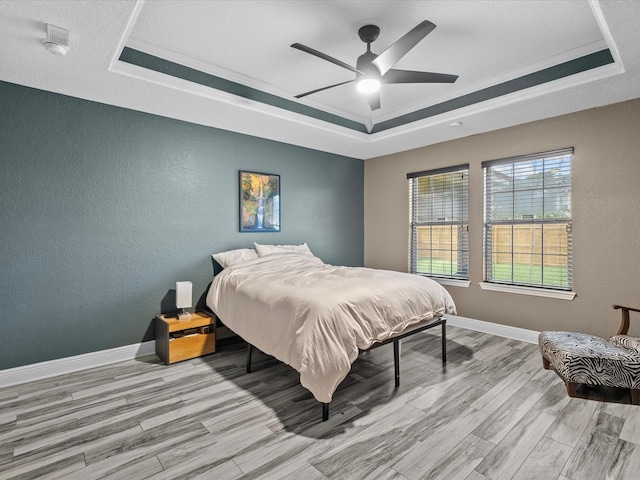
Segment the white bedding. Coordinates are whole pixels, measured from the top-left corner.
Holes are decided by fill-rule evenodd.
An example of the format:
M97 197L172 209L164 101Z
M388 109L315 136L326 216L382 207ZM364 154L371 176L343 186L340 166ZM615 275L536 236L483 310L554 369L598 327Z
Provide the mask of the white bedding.
M230 329L260 350L271 355L293 367L300 373L301 384L311 392L317 400L328 403L340 382L345 378L358 355L358 349L367 349L377 341L381 341L413 324L449 313L455 313L455 306L448 292L439 284L427 278L411 274L375 269L334 266L326 264L316 257L308 254L287 253L270 255L236 265L226 269L216 276L207 295L207 304Z

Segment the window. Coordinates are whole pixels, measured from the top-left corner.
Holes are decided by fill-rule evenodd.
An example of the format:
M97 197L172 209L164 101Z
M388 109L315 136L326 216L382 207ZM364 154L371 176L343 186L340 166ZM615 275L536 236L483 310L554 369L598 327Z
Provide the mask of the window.
M572 285L571 184L571 166L573 148L558 151L499 160L483 162L485 185L485 211L484 254L485 280L492 283L562 290L571 290Z
M468 276L468 164L442 169L407 174L410 186L410 224L411 228L410 261L410 272L443 278L467 280Z

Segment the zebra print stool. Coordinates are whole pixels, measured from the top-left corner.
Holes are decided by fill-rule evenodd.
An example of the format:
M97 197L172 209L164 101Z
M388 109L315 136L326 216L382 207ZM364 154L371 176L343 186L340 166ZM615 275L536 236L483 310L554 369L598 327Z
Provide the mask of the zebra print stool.
M576 389L579 384L628 388L631 392L631 402L636 405L640 405L640 339L623 335L616 335L607 341L599 337L586 334L560 331L545 331L540 333L538 339L543 361L543 365L545 369L553 368L562 378L565 382L568 395L573 398L576 394Z

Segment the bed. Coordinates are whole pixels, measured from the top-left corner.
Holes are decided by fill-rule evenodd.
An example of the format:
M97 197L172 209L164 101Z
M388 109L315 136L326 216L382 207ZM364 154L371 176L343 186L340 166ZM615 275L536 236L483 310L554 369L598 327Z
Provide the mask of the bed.
M242 259L230 263L218 256L217 260L225 267L215 278L207 294L206 303L227 327L249 343L249 356L252 346L293 367L300 375L300 381L323 406L323 420L328 416L328 406L337 387L347 375L359 352L401 337L404 333L411 333L438 325L443 325L443 349L444 345L444 314L455 314L455 305L447 291L433 280L417 275L369 268L334 266L325 263L309 251L307 245L297 246L258 246L255 256L250 249L235 250ZM396 340L396 375L398 375Z

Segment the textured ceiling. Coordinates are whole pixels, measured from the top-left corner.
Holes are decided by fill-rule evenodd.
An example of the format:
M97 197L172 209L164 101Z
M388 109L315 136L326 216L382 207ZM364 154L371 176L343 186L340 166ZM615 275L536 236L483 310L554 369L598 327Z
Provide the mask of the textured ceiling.
M108 1L0 1L0 44L1 80L359 158L368 158L571 112L640 97L640 59L637 50L640 1L461 1ZM381 27L381 35L372 45L372 51L379 53L424 19L438 26L401 60L395 68L458 74L460 79L453 85L384 85L381 94L382 109L372 112L352 83L295 100L295 94L354 78L352 72L290 47L296 41L353 65L366 48L357 35L358 27L372 23ZM71 51L64 57L54 57L42 48L47 22L71 30Z

